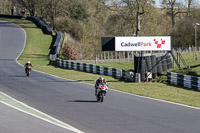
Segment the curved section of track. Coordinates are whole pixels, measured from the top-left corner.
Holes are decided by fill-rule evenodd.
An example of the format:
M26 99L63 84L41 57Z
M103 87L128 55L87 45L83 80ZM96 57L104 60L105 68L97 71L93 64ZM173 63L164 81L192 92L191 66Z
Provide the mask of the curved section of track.
M97 103L94 96L94 90L93 86L79 82L63 79L33 71L32 72L30 77L25 77L24 68L16 63L15 59L23 48L24 34L20 29L8 23L4 24L0 23L0 91L1 91L35 108L52 116L77 128L84 132L91 133L145 133L199 133L200 131L199 125L200 121L200 110L154 100L144 98L109 90L104 103Z

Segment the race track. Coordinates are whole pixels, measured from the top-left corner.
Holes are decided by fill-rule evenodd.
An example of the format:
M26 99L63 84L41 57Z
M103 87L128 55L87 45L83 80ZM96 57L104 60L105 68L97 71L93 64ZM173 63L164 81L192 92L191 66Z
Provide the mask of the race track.
M141 97L110 90L109 91L105 100L104 103L97 103L95 98L93 85L86 84L74 81L59 78L34 71L32 71L30 77L25 77L24 68L18 64L15 60L23 49L25 37L25 34L23 30L15 25L4 22L0 22L0 91L1 91L28 105L37 109L68 124L73 126L86 133L200 133L199 122L200 124L200 110L169 103L151 99Z

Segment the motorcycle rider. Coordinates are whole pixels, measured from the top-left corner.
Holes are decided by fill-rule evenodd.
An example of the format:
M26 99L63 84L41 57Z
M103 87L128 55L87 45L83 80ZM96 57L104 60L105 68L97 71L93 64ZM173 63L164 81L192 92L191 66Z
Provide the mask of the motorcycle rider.
M106 81L103 77L98 77L100 78L96 80L95 89L95 95L97 95L97 90L99 86L99 84L106 84L107 87L108 85Z
M33 66L29 60L24 66L25 68L25 74L27 71L27 66L29 66L33 67ZM30 70L31 70L31 69L30 68Z

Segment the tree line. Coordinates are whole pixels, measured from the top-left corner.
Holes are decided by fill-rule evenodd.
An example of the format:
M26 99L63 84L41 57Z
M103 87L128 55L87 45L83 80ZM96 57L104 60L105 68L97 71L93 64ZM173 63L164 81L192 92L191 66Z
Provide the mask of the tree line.
M200 23L200 12L198 0L161 0L160 7L156 7L155 0L44 0L0 0L0 14L8 14L13 7L27 10L31 16L36 16L50 22L52 29L68 33L80 43L72 43L68 42L66 43L68 52L76 52L76 59L91 59L95 57L93 56L101 51L101 37L108 36L172 36L172 47L183 47L194 46L195 38L195 30L194 28L196 23ZM197 25L197 44L200 44L199 40L200 30Z

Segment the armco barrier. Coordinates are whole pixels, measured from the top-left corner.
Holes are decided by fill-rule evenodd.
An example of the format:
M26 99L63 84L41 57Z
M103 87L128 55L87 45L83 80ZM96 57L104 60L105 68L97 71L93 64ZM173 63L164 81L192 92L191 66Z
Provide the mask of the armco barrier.
M55 61L56 59L57 58L58 58L60 48L62 44L63 39L63 35L62 32L56 32L56 39L53 45L50 49L51 49L49 57L50 59L50 61Z
M55 54L59 54L59 51L62 43L62 39L63 35L62 32L56 32L56 40L53 46L55 47Z
M44 34L48 34L52 35L53 32L52 31L49 25L44 22L46 21L44 21L39 18L31 16L27 16L29 17L26 17L26 19L31 21L36 24L38 28L42 29L42 30Z
M85 63L79 62L74 62L66 60L61 60L63 59L56 58L56 60L54 64L57 64L55 65L61 68L68 69L69 69L85 72L96 74L110 76L114 77L114 78L123 80L129 82L134 82L134 76L133 78L134 74L132 71L128 71L123 69L112 68L108 67L99 66L92 64ZM135 81L139 81L137 80L135 80ZM173 80L173 77L172 78Z
M126 70L122 69L122 79L126 81Z
M56 65L59 67L66 69L70 69L80 71L91 73L103 75L111 76L115 78L120 79L122 78L121 73L122 70L121 69L113 68L106 67L100 66L95 65L86 63L75 62L64 60L57 58L56 61Z
M19 15L8 15L0 14L0 17L7 18L20 19L23 17Z
M179 73L168 72L167 75L167 83L173 85L181 87L183 87L191 89L198 90L199 92L200 88L200 77L191 76L187 75L177 74Z

